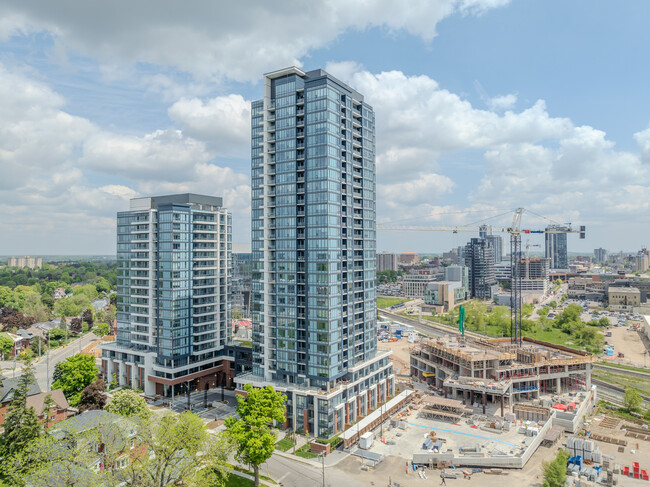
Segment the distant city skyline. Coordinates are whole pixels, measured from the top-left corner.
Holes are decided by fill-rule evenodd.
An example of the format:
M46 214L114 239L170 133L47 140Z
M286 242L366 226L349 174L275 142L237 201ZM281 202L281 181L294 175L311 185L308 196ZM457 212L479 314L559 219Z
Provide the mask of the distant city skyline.
M611 3L594 9L591 1L443 0L428 2L314 2L297 9L290 2L259 2L254 7L197 0L191 9L167 0L155 3L155 16L147 2L115 4L97 4L72 0L62 3L7 0L0 5L0 230L0 255L113 254L117 213L131 198L188 191L221 196L233 217L233 244L250 243L250 103L262 89L262 73L293 65L305 71L320 67L364 93L377 119L377 223L466 225L523 206L556 222L587 225L587 239L568 238L568 252L592 252L596 247L633 252L650 243L650 146L648 66L642 62L650 36L647 26L650 4L639 2ZM466 244L472 235L379 232L377 238L378 251L408 250L439 253ZM539 219L530 224L542 228L549 222ZM531 243L543 244L543 238L531 237ZM491 224L507 224L508 216Z

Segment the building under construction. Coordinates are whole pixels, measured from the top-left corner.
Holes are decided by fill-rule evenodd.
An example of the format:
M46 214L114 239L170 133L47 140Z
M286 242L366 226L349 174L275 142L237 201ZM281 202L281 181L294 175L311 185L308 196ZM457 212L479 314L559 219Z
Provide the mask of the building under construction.
M451 337L423 340L410 350L410 372L412 377L427 383L447 398L461 401L465 405L482 404L484 415L487 404L497 405L502 417L507 412L512 412L513 404L531 401L545 395L554 395L591 390L591 374L595 356L589 353L524 337L520 346L509 339L471 339L452 336Z

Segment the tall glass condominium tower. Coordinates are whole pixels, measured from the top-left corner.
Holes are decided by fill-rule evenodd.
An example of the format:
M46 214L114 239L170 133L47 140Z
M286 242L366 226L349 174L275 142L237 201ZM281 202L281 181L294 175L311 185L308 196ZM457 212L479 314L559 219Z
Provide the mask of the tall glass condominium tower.
M372 107L365 103L362 95L322 70L304 72L294 67L267 74L264 79L264 99L252 103L252 253L253 269L252 310L253 332L253 373L235 380L239 383L272 384L288 395L288 426L320 436L330 436L383 403L393 390L394 377L387 353L377 353L375 285L376 261L375 119Z
M231 336L230 284L231 278L231 214L222 206L222 198L190 194L131 199L130 210L117 213L117 256L118 260L117 325L116 341L102 346L102 370L106 381L117 379L119 384L143 389L146 394L166 396L223 384L232 376L230 359L223 351Z
M568 260L567 233L552 233L555 231L566 231L570 229L569 227L562 225L549 225L546 229L547 233L545 235L545 257L550 259L550 269L568 269L569 267Z

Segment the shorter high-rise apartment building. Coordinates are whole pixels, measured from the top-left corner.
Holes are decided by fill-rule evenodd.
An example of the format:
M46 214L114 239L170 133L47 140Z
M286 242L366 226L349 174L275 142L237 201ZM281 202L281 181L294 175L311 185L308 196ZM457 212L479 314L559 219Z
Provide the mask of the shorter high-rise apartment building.
M470 297L481 299L491 299L498 290L498 286L495 275L494 262L494 249L485 238L472 238L465 248L465 265L468 269L469 291Z
M37 268L42 266L42 257L33 257L26 256L22 257L8 257L8 267L27 267L31 269Z
M390 271L397 271L398 269L399 258L397 254L393 253L382 252L377 254L377 272Z
M598 248L594 250L594 256L595 262L606 262L608 258L608 252L606 249L602 248Z
M635 272L643 272L647 271L650 265L650 260L647 253L642 251L638 253L635 257Z
M131 199L129 210L117 213L117 332L115 341L102 345L102 374L106 382L116 380L120 385L143 389L148 396L169 396L231 383L234 370L225 349L232 335L230 302L231 282L231 214L223 207L222 198L192 194L172 195Z
M568 259L567 238L567 233L554 233L554 231L567 231L571 228L561 225L551 225L546 228L545 239L545 257L550 259L550 269L569 269Z

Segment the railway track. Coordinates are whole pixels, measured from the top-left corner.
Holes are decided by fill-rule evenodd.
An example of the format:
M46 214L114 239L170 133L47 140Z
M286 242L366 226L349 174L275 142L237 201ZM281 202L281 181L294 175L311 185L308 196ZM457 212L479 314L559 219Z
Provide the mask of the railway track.
M623 405L623 397L625 390L624 388L607 383L598 379L592 379L592 383L598 387L598 395L603 397L604 400L606 397L615 398L618 400L617 405ZM643 406L646 408L650 407L650 397L641 394L643 401Z

